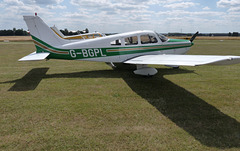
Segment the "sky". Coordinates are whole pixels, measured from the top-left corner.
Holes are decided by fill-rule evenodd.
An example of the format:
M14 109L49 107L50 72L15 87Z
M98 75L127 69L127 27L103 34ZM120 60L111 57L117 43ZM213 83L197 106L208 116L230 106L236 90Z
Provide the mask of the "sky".
M161 33L176 32L194 33L194 32L199 31L202 33L217 33L240 32L240 0L99 0L48 0L0 0L0 29L22 28L27 30L27 26L23 20L23 15L34 15L35 11L50 27L54 25L60 29L77 30L81 30L88 28L90 32L98 31L104 33L118 33L139 30L153 30Z

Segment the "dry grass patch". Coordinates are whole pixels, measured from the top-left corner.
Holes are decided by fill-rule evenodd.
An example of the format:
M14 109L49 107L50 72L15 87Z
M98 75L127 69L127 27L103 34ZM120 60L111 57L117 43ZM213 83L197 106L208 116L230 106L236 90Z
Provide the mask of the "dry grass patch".
M20 41L32 41L32 40L31 36L0 36L0 42L9 41L15 41L13 42Z

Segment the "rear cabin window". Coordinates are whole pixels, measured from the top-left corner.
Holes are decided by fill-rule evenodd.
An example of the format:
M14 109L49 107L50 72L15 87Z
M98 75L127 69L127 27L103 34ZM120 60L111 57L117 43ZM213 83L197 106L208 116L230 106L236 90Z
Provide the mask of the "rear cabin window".
M132 36L134 37L129 37L125 38L125 45L137 45L138 43L138 37L136 36Z
M156 37L152 35L142 35L140 36L141 42L141 44L146 44L157 43L158 41Z
M93 39L94 38L93 35L87 35L88 39Z
M121 40L119 39L112 41L110 44L113 46L121 45Z
M93 36L94 38L101 37L100 34L93 34Z

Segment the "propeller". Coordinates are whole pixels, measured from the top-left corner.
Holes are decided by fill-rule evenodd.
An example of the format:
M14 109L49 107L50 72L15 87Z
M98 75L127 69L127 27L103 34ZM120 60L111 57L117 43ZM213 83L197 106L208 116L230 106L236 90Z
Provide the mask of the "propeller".
M199 32L197 31L192 37L190 40L192 43L196 37L197 36Z

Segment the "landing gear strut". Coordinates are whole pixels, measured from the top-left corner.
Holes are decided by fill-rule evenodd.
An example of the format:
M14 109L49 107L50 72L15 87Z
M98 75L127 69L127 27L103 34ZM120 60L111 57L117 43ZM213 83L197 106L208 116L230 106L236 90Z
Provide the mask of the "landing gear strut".
M116 67L113 62L104 62L109 66L113 68L111 69L115 69Z

